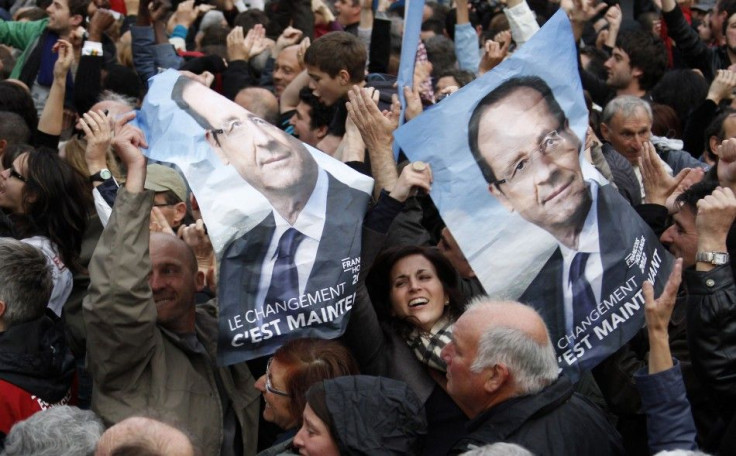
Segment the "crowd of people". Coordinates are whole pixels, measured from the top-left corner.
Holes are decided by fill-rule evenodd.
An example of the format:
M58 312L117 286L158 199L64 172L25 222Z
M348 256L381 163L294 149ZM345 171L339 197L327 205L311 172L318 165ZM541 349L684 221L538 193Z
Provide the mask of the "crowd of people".
M736 445L736 241L732 230L736 211L736 0L640 0L631 5L585 0L444 0L425 2L411 86L397 87L406 2L402 0L0 0L0 439L0 455L446 455L735 454ZM278 187L289 173L256 176L237 128L263 131L266 147L283 148L275 132L284 131L375 181L363 222L360 251L328 257L342 272L341 259L360 254L360 278L344 334L337 339L297 338L284 343L273 354L238 363L218 363L218 300L240 299L218 293L218 273L237 282L218 262L197 197L177 169L144 158L149 139L133 122L149 88L149 79L169 68L180 71L172 99L203 127L214 152L268 199L280 219L294 227L324 171L296 152L293 158L314 178ZM421 112L440 108L453 93L492 70L524 45L560 9L568 15L577 47L579 73L589 114L587 137L577 139L549 86L535 75L508 80L479 102L467 127L469 145L494 199L557 238L558 273L571 281L564 293L541 275L515 301L489 296L431 199L432 164L394 156L394 134L401 116L422 123ZM588 236L588 213L597 213L596 229L621 212L592 208L613 201L637 212L620 229L650 230L677 260L656 297L652 282L642 284L645 325L613 354L582 367L575 382L559 371L558 334L549 310L584 293L600 301L607 252L626 249L600 231L601 252L586 253L581 266L569 261ZM246 263L276 241L233 243L230 257ZM578 160L585 160L611 183L599 189L582 179ZM332 194L359 194L328 175L327 206L336 204ZM209 95L210 88L248 111L246 122ZM572 279L588 260L600 265L599 277ZM321 243L332 242L343 235L322 220ZM566 180L565 201L554 200L553 180ZM504 167L498 154L518 150L521 158ZM257 275L252 281L267 299L274 291ZM327 208L326 217L336 217L342 208ZM275 267L267 277L285 281ZM579 318L575 308L561 319Z

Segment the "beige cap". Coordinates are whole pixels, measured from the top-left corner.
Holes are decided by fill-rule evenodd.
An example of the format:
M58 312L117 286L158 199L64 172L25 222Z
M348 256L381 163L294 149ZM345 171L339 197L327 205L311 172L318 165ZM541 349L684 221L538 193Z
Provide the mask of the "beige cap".
M173 191L182 202L187 202L187 188L183 179L179 173L170 167L158 164L149 164L147 167L147 172L145 184L145 188L157 192L164 192L169 190Z

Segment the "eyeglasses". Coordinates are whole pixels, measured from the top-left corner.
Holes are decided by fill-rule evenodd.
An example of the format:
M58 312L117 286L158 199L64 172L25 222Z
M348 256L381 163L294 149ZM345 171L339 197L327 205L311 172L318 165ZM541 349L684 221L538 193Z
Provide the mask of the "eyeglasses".
M532 175L530 169L532 165L540 155L552 155L557 153L560 149L563 139L558 130L553 130L546 135L537 147L526 156L521 158L510 166L504 173L503 177L491 183L497 186L506 183L510 185L519 182L524 181L528 176Z
M271 382L270 367L274 357L270 357L268 361L266 371L266 381L265 386L267 391L274 394L285 397L292 397L289 393L277 389L272 386Z
M219 135L231 136L235 139L247 131L244 122L238 119L233 119L228 121L223 128L210 130L214 137L215 141L219 144ZM258 126L270 125L269 123L258 117L250 115L247 117L252 123Z
M9 168L9 175L25 183L28 183L28 178L24 177L13 168Z

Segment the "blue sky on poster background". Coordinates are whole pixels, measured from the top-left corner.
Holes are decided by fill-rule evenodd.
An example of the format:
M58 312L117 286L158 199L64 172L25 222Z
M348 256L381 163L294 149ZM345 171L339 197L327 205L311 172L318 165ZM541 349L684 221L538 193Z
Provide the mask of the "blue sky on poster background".
M505 298L516 298L534 277L556 246L556 242L547 232L525 221L515 213L511 214L492 197L477 165L472 158L468 145L468 122L474 107L482 97L505 80L515 76L534 75L541 77L549 84L570 122L571 127L583 145L588 119L578 72L576 50L569 21L563 11L559 11L522 47L498 66L396 131L395 138L411 161L422 160L431 164L434 178L431 196L484 286L489 294ZM584 178L606 182L588 162L581 159Z

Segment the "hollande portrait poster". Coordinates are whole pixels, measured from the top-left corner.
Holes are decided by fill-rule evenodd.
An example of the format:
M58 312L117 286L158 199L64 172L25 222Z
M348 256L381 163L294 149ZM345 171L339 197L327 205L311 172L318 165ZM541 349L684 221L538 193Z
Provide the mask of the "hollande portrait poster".
M323 153L303 143L198 82L172 70L154 76L139 118L148 142L147 156L160 161L174 163L182 170L197 200L218 260L218 296L219 318L218 362L227 365L271 354L288 339L305 337L336 338L344 332L355 295L360 265L362 219L367 206L373 181Z
M535 307L546 321L562 372L574 379L619 348L644 326L643 282L651 279L659 295L674 261L636 212L584 157L582 152L588 117L579 76L571 26L563 12L558 12L534 37L500 65L397 130L394 137L409 159L430 162L434 177L431 196L488 294L494 298L517 300Z

